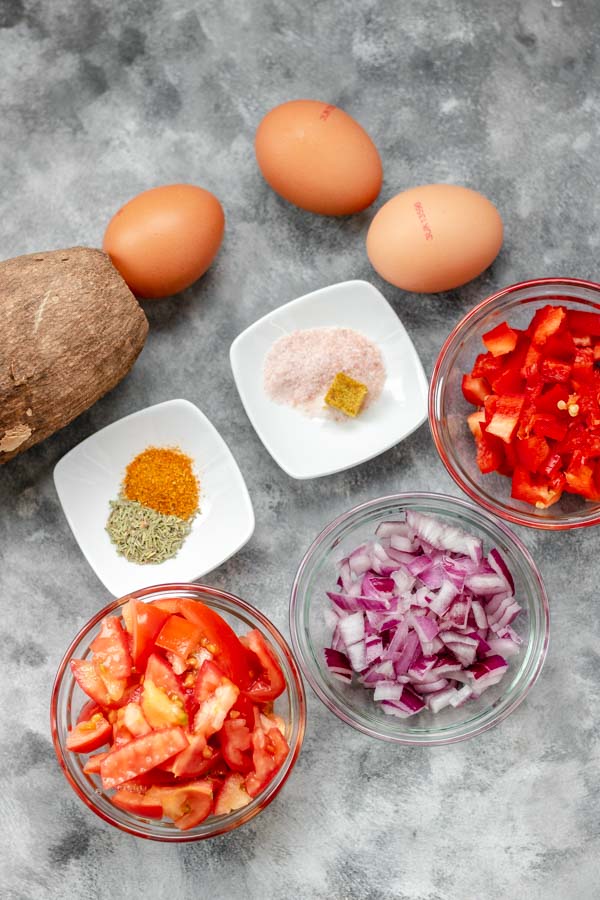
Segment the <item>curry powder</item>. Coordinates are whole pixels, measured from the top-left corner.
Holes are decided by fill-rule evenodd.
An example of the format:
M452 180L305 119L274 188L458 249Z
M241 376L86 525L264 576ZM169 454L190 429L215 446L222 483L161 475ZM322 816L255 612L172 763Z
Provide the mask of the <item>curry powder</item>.
M190 518L198 511L199 495L199 484L192 467L192 460L179 449L148 447L128 464L123 484L123 495L129 500L138 502L165 515L173 515L185 520Z

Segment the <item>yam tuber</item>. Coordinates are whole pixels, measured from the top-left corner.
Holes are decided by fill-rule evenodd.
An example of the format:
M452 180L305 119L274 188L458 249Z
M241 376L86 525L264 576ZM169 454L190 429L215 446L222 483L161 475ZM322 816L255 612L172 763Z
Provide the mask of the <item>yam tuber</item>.
M148 331L148 323L142 309L106 254L96 249L77 247L71 249L31 254L0 262L0 465L65 426L115 386L129 371L143 347Z

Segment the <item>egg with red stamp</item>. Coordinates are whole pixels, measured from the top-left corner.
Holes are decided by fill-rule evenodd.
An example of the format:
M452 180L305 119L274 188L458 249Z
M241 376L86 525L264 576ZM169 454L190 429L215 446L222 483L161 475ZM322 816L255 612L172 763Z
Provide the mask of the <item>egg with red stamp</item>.
M257 162L265 180L277 193L289 202L303 209L323 215L344 216L358 212L369 206L378 197L382 182L382 166L378 151L370 137L358 122L345 112L332 104L314 100L294 100L277 106L264 116L256 132L255 147Z
M409 189L390 199L378 212L371 223L367 236L367 252L372 265L385 280L404 290L419 293L436 293L453 289L467 283L479 275L494 261L500 250L503 239L503 226L500 214L492 202L478 192L461 186L445 184L430 184Z

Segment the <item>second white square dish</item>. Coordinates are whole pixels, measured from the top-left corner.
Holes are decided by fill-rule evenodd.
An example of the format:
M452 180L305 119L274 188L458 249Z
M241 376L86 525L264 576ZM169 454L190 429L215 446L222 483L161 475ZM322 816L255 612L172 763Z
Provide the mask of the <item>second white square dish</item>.
M385 451L406 437L426 420L428 386L422 365L410 338L396 313L378 290L367 282L355 280L332 285L301 297L271 312L246 329L232 343L230 357L234 378L245 410L263 444L282 469L293 478L306 479L327 475L355 466ZM355 419L340 422L326 419L308 417L298 410L272 401L263 388L263 362L273 343L283 335L298 330L326 327L349 328L361 333L380 348L386 368L386 379L381 397Z

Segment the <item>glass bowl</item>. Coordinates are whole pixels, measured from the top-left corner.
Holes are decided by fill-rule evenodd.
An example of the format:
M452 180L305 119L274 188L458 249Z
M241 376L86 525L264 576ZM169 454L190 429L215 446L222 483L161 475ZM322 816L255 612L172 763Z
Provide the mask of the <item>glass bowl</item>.
M577 495L565 493L557 503L545 510L511 497L511 479L498 473L482 474L477 465L474 441L467 424L467 415L476 409L463 398L461 387L462 375L471 371L476 356L485 351L481 336L504 320L516 328L526 328L536 311L547 304L559 304L570 309L600 312L600 285L577 279L546 278L528 281L510 286L484 300L466 315L453 330L442 347L431 378L429 398L429 420L434 442L444 465L456 483L467 495L490 511L515 524L551 530L567 529L598 524L600 520L600 503L587 501Z
M359 505L335 519L315 539L302 560L292 588L290 615L292 643L305 677L324 704L344 722L372 737L402 744L421 745L447 744L470 738L487 730L509 715L522 702L540 674L547 651L549 635L549 611L547 595L540 575L527 549L508 527L470 502L439 494L427 493L405 493L379 498ZM359 684L345 684L331 676L325 664L323 650L328 645L331 634L325 623L324 611L328 605L325 591L335 589L337 577L336 563L357 546L373 536L379 521L396 519L408 509L430 514L459 526L481 538L486 552L495 546L501 552L514 578L516 598L523 609L512 626L523 639L520 654L510 660L509 669L500 683L484 692L478 700L470 700L457 709L447 708L435 715L426 710L407 719L398 719L383 713L373 701L370 691Z
M244 824L258 814L275 798L290 774L299 754L305 730L306 708L304 689L298 667L286 642L274 625L259 611L245 601L231 594L204 585L175 583L155 586L134 592L109 604L95 615L80 631L69 646L59 666L53 689L51 703L51 731L57 758L69 783L83 802L106 822L134 836L166 842L184 842L195 841L226 833ZM268 640L276 655L284 676L287 690L274 702L274 710L287 724L286 738L291 749L286 761L266 788L246 806L229 814L210 817L190 831L179 831L172 822L144 818L121 810L112 804L98 777L84 773L85 756L67 751L66 746L67 732L75 724L79 710L89 698L81 691L71 673L70 659L89 657L91 643L98 632L101 620L107 615L116 612L132 598L145 601L181 597L199 600L219 613L237 633L258 629Z

